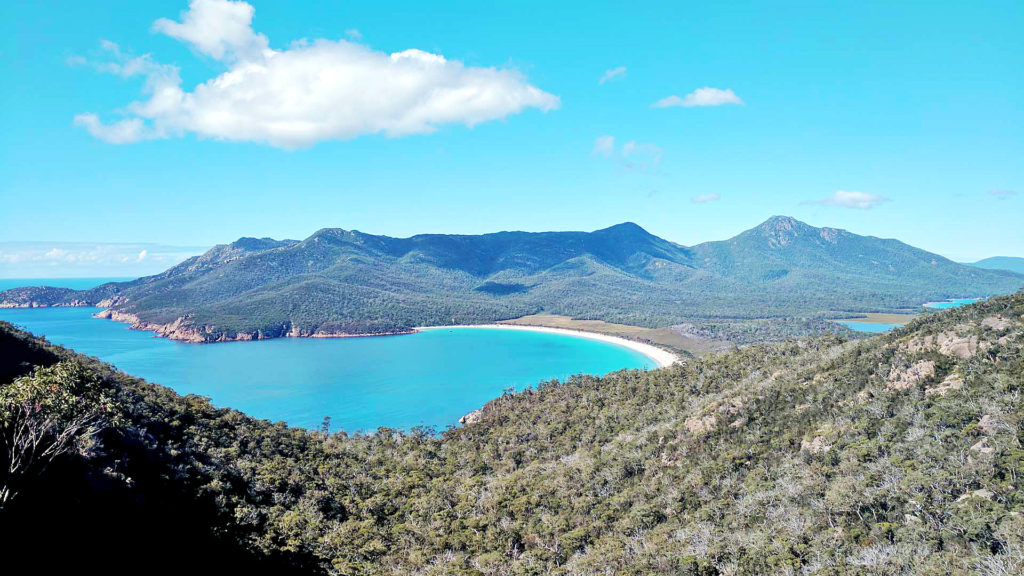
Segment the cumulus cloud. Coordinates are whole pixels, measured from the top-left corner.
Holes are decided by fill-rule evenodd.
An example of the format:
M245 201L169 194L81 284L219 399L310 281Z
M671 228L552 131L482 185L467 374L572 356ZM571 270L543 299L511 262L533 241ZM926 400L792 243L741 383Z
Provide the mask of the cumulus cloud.
M599 80L599 84L604 85L602 84L620 79L625 76L627 70L625 66L619 66L605 71Z
M247 2L223 0L192 0L189 4L189 9L181 14L181 22L160 18L153 24L153 30L189 44L196 50L217 60L234 60L238 59L255 60L270 55L268 38L255 32L250 28L255 9Z
M183 88L178 68L157 63L150 56L130 57L112 43L103 44L110 61L89 64L99 70L125 77L144 76L146 99L133 102L124 108L125 118L105 124L95 112L77 115L74 122L101 140L120 144L189 134L220 140L260 142L287 149L307 147L325 140L346 140L369 134L381 134L391 137L430 133L447 124L473 125L502 118L533 108L548 111L559 108L560 99L532 85L517 70L470 66L426 51L411 49L388 54L348 40L317 40L296 42L284 50L271 50L267 37L252 30L253 7L247 3L224 0L192 0L178 21L162 18L155 22L154 30L183 42L199 53L222 63L227 70L187 91Z
M104 124L95 113L77 114L72 121L77 126L84 127L92 136L105 142L113 144L123 144L134 143L146 138L150 132L144 122L138 118L131 118L110 124Z
M690 199L692 203L705 203L717 201L721 198L719 193L710 193L696 196Z
M644 172L655 168L659 165L662 155L662 149L654 144L641 142L634 140L626 141L617 151L614 136L606 135L596 138L592 154L599 155L612 160L627 170Z
M203 247L176 246L156 244L130 243L39 242L0 242L0 277L70 277L109 276L136 276L160 272L190 257L205 251Z
M808 201L803 204L812 204L841 207L853 209L869 209L877 205L888 201L886 197L868 193L852 191L844 191L840 190L831 195L816 201Z
M657 101L651 106L655 108L682 107L703 107L727 105L742 105L745 103L730 89L720 89L707 87L697 89L683 97L672 95Z
M76 66L89 66L100 72L127 78L140 76L145 78L143 93L151 96L147 102L139 102L129 105L130 116L120 121L105 125L95 113L87 113L76 115L73 120L74 124L84 128L95 137L109 143L120 144L130 143L153 137L156 131L142 118L152 116L174 107L180 96L180 76L177 67L157 63L148 55L134 57L124 54L116 43L104 40L100 44L109 58L101 62L90 61L80 57L69 58L69 64Z

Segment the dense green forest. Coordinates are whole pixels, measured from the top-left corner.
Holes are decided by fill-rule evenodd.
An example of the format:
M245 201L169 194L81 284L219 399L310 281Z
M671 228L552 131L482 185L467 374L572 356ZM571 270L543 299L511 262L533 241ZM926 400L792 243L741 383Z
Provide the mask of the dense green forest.
M836 327L825 320L857 312L917 310L926 300L1011 293L1024 286L1024 275L966 266L896 241L860 236L832 228L816 228L787 217L776 217L729 240L684 247L652 235L630 222L594 232L500 233L477 236L423 235L402 239L324 228L303 241L244 238L229 245L218 246L159 275L82 291L57 288L21 288L0 293L0 306L97 305L108 308L114 317L173 338L196 341L343 334L373 334L408 331L416 326L485 323L542 312L653 328L687 324L689 331L741 343L825 332Z
M204 398L177 395L0 323L0 446L5 459L0 516L5 551L55 550L30 556L34 567L137 573L141 566L180 572L255 571L284 573L520 575L535 574L818 574L1011 575L1024 571L1023 419L1024 413L1024 293L926 316L891 334L851 342L832 336L754 346L656 371L622 371L603 378L583 376L500 397L485 406L479 422L441 432L384 430L367 436L294 429L211 406Z

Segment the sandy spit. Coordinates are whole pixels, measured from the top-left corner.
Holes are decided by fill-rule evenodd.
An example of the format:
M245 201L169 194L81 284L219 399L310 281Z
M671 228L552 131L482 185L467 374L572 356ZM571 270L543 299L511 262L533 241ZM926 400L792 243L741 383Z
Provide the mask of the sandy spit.
M483 324L479 325L463 325L416 327L416 331L471 328L515 330L559 334L595 340L629 348L646 356L655 362L659 368L667 367L681 360L678 356L670 352L655 346L618 337L590 332L558 328L534 326L496 324Z

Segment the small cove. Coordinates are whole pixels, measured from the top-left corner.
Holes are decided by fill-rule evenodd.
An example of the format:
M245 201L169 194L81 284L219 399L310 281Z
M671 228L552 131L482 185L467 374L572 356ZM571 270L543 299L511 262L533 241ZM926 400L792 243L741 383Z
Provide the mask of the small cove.
M904 325L905 321L899 323L874 320L879 319L897 318L901 315L890 314L866 313L864 318L845 320L836 320L836 323L841 324L855 331L873 333L884 333ZM922 307L932 310L941 310L958 307L975 303L985 298L961 298L935 302L924 303ZM915 315L906 315L906 321L912 320Z
M848 321L837 321L837 323L841 324L855 331L875 333L883 333L902 326L901 324L895 324L872 322Z
M957 299L949 299L944 301L932 302L928 302L922 305L926 308L940 310L958 307L975 303L985 299L983 298L961 298Z

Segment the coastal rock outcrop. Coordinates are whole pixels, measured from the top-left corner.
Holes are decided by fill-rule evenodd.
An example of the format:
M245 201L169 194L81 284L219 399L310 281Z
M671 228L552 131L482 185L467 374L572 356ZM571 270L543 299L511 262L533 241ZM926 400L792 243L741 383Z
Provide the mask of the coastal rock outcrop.
M943 396L948 393L962 388L964 384L962 377L957 374L949 374L939 385L926 387L925 396L931 396L935 395L939 396Z
M481 409L477 409L459 418L458 422L463 425L470 425L480 421L483 416L483 412Z
M906 343L905 349L910 352L919 352L936 349L944 355L953 356L964 359L969 358L979 351L979 341L977 335L961 335L954 331L946 331L935 335L930 335L914 339Z
M991 328L998 331L1004 330L1009 328L1014 324L1011 320L998 315L985 318L981 321L981 325Z
M712 414L703 416L698 415L687 418L684 422L684 426L691 434L698 435L704 434L714 429L718 422L716 415Z
M142 319L136 314L108 308L95 314L95 318L108 319L128 324L133 329L154 332L157 336L184 342L203 343L262 340L282 337L305 338L343 338L371 336L409 334L414 331L391 332L375 334L352 334L323 328L309 329L301 328L290 323L269 331L262 330L235 332L220 330L210 326L194 324L188 316L181 316L168 323L151 322Z
M143 321L135 314L118 311L108 308L94 315L94 317L102 319L109 319L128 324L134 329L155 332L158 336L176 340L196 343L212 341L204 332L193 326L189 326L185 317L176 318L173 322L164 324Z
M801 451L809 452L813 454L819 454L827 452L833 447L826 443L825 439L821 436L815 436L812 440L802 439L800 447Z
M904 390L910 388L919 384L927 379L935 376L936 366L935 362L929 360L918 362L909 367L900 369L894 368L889 376L887 387L896 390Z

